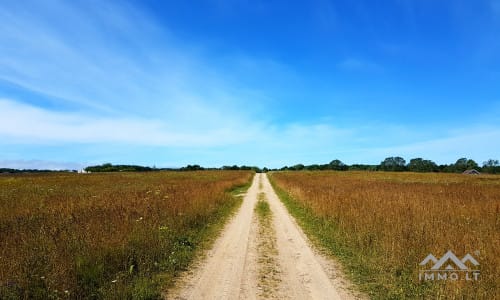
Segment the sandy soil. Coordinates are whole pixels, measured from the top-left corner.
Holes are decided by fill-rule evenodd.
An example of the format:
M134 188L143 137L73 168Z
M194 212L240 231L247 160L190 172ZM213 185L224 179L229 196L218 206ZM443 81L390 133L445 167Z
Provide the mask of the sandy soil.
M266 174L257 174L243 201L239 210L228 224L203 261L198 262L191 270L182 275L177 283L177 287L170 291L166 298L171 299L259 299L263 298L278 299L349 299L366 298L351 292L349 282L343 278L336 264L313 249L304 234L278 198L269 182ZM272 212L272 224L274 228L272 235L264 234L253 211L260 193L264 193ZM263 292L263 285L269 287L269 282L262 283L262 270L272 270L273 274L270 278L275 281L272 285L273 289ZM259 245L266 244L264 239L275 239L269 243L276 253L263 253L267 248Z

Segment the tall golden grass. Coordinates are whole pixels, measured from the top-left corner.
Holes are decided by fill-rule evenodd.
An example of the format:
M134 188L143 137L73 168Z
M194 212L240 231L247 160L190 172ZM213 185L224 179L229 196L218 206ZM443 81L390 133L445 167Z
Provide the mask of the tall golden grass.
M500 293L500 176L470 176L458 174L430 174L371 172L279 172L272 174L272 179L285 198L289 197L289 206L300 219L303 209L312 213L313 218L302 218L303 225L313 230L307 230L337 255L346 267L346 271L374 298L389 299L423 298L442 299L497 299ZM439 259L449 249L460 258L469 253L480 262L480 276L478 281L457 280L419 281L420 263L430 252Z
M195 250L203 241L206 234L237 201L229 194L229 190L249 183L252 172L207 171L203 172L162 172L140 173L0 175L0 298L154 298L158 296L159 284L155 274L163 274L166 281L179 270L186 267Z

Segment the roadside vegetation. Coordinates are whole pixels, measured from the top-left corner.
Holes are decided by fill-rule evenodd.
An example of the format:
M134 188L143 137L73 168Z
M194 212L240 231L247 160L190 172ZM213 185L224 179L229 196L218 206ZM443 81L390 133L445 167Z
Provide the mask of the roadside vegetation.
M371 172L272 172L269 177L278 194L289 210L313 241L324 247L342 263L348 276L364 291L375 299L494 299L500 295L500 285L498 278L500 271L500 176L489 175L469 176L458 174ZM431 253L439 259L448 250L453 251L460 259L469 253L480 263L480 277L478 281L457 280L419 281L420 262Z
M186 268L194 256L214 238L224 222L241 202L241 197L236 196L249 187L253 171L205 171L201 172L170 172L81 174L65 173L0 175L0 299L56 299L60 298L83 299L156 299L161 297L162 289L169 285L178 272Z

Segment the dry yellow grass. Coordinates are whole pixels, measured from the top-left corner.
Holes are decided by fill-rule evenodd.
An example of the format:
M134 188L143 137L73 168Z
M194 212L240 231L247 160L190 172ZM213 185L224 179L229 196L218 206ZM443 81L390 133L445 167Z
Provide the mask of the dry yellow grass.
M161 281L168 281L170 276L186 266L195 251L224 214L237 204L237 200L228 193L230 189L247 184L252 174L248 172L207 171L203 172L167 172L135 173L0 175L0 298L12 297L33 298L119 298L123 297L144 298L153 298L159 295L157 274L164 274Z
M467 176L459 174L429 174L370 172L279 172L272 174L272 178L289 208L302 224L318 240L340 258L355 281L361 284L361 288L370 292L372 297L385 299L418 298L465 299L494 299L500 296L499 276L500 272L500 176ZM481 272L479 281L419 281L419 263L431 252L439 259L449 249L461 258L468 252L478 260Z

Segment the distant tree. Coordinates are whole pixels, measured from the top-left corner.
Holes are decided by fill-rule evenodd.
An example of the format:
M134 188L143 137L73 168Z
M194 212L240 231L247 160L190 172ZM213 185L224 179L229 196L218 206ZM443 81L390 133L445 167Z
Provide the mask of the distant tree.
M476 169L479 167L477 163L474 160L465 158L461 158L457 160L454 166L455 170L455 172L464 172L465 170L472 169Z
M0 173L21 173L22 171L23 170L8 168L0 168Z
M483 162L483 167L493 167L500 166L499 160L494 159L490 159L487 161Z
M243 165L239 167L236 166L237 168L237 170L248 170L246 171L251 170L257 172L257 173L261 173L262 171L259 167L255 166L249 166ZM235 166L231 166L233 167L229 167L231 168L229 169L236 170L235 167Z
M500 165L499 160L494 159L490 159L487 161L483 162L483 164L482 171L488 173L496 174L500 173Z
M329 169L333 170L337 170L341 171L347 170L349 167L341 161L337 159L333 160L328 164Z
M320 165L316 164L311 164L313 165L305 166L304 169L313 171L315 170L319 170L321 169Z
M406 168L406 161L401 157L389 157L382 161L380 165L380 169L386 171L404 171Z
M232 165L234 166L224 166L223 165L222 170L240 170L240 168L236 165Z
M290 168L290 169L298 171L306 169L304 168L306 167L302 164L297 164L291 167Z
M60 173L71 172L68 170L58 170L38 169L20 169L4 168L0 168L0 173L13 173L11 174L18 173Z
M256 172L257 173L262 173L263 171L260 167L254 166L252 166L251 169L252 170Z
M196 165L188 165L185 167L183 167L179 170L184 171L197 171L204 170L204 168L199 165L195 164Z
M149 167L140 166L136 165L113 165L110 163L105 163L105 164L94 166L89 166L84 169L85 171L92 172L138 172L153 171L153 169Z
M329 164L323 164L319 165L319 170L328 170L329 168Z
M416 172L429 172L438 171L439 169L438 167L433 161L429 160L425 160L421 158L413 158L407 166L409 171Z
M467 170L467 158L460 158L455 162L454 167L454 171L457 172L465 172L463 171Z
M444 172L446 173L455 172L454 164L446 165L448 164L442 164L438 166L439 173L440 172Z
M479 166L474 160L470 159L468 159L467 162L467 169L478 169L479 167Z
M359 171L376 171L378 167L378 165L374 165L358 164L354 164L349 166L348 165L348 170Z

